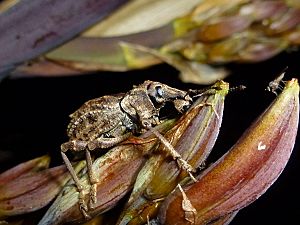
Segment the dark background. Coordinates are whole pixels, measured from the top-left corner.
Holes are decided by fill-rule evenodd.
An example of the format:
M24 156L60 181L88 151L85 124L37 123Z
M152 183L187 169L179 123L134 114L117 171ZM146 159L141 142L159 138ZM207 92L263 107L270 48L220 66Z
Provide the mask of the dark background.
M101 72L101 73L82 76L53 78L31 78L15 79L7 78L0 83L0 172L20 163L45 154L50 154L52 158L51 167L62 163L60 155L60 144L67 140L65 130L69 120L68 115L78 108L86 100L108 94L124 92L132 88L132 85L141 83L147 79L159 81L181 89L196 88L201 88L201 86L181 83L178 77L178 72L167 65L160 65L144 70L123 73ZM211 156L210 161L217 159L233 145L242 133L250 124L271 102L275 98L274 94L265 91L266 86L288 65L286 79L300 76L300 52L292 52L290 53L283 53L272 59L264 62L253 64L231 64L226 67L232 71L232 75L226 79L232 86L242 84L248 86L245 91L232 93L226 98L223 122L219 138ZM231 224L236 225L259 224L270 225L300 225L299 186L300 157L299 140L298 134L297 142L288 165L274 185L258 200L239 213Z

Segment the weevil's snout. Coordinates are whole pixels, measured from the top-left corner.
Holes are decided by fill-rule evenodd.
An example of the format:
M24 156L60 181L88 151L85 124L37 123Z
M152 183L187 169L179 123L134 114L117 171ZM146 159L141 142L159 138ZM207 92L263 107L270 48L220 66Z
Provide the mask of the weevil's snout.
M176 99L180 99L191 100L185 98L188 96L186 91L184 91L174 88L170 87L167 85L157 82L150 82L147 87L147 91L148 95L158 103L163 103L173 101Z
M192 105L192 101L190 100L181 99L178 99L174 100L174 105L177 111L181 113L183 113L187 111L191 106Z

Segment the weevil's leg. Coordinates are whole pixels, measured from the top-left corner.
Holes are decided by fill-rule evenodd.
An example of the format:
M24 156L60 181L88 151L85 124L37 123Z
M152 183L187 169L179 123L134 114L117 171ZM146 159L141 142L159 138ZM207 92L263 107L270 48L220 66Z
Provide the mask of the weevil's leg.
M62 157L67 168L74 182L79 193L79 204L80 210L86 219L90 219L91 218L88 214L88 208L86 203L84 199L85 195L84 193L84 189L81 183L80 182L78 177L75 171L72 166L72 165L64 152L64 150L62 150L61 153Z
M169 154L173 157L174 161L175 159L179 165L182 169L186 170L192 180L195 182L197 181L195 177L194 177L192 173L196 171L195 170L192 166L188 164L188 162L183 159L182 158L181 156L174 148L169 142L169 141L164 138L160 133L151 127L148 127L148 128L154 135L158 137L163 144L164 144L167 149ZM216 116L219 120L219 116L212 103L201 103L203 104L199 104L198 107L209 106L213 107L212 108L212 109L216 115Z
M86 156L88 172L91 185L90 196L91 202L90 207L92 208L94 203L95 205L97 201L97 196L96 198L97 192L97 184L99 180L94 171L92 167L92 159L90 153L90 151L100 148L108 148L113 146L127 139L131 134L132 133L126 133L126 134L116 137L109 138L101 137L98 138L92 141L88 142L87 147L88 145L88 150L86 150Z
M90 198L90 202L89 204L90 208L93 208L93 205L97 203L97 185L98 179L92 167L92 160L90 152L91 151L87 149L85 150L86 154L87 167L88 171L89 179L91 186L90 193L89 191Z
M203 106L211 106L213 111L214 111L215 115L216 115L217 119L220 119L220 117L213 104L211 103L204 103Z
M214 112L218 120L219 118L220 120L220 117L213 104L211 103L209 103L205 102L207 103L198 104L197 107L210 106Z
M195 90L191 89L187 91L188 95L191 95L192 98L199 97L205 95L214 95L216 93L217 89L210 87L206 87L208 88L204 88L199 90Z
M81 151L85 150L86 146L87 146L87 142L86 141L72 140L73 141L69 141L62 144L61 147L62 152L65 152L69 150L74 151Z
M164 138L159 132L152 128L149 128L149 130L159 138L159 139L165 146L168 150L168 153L172 156L174 160L176 160L180 167L186 171L194 182L198 181L195 178L192 173L195 172L195 169L184 160L181 156L174 148L169 142L169 141Z

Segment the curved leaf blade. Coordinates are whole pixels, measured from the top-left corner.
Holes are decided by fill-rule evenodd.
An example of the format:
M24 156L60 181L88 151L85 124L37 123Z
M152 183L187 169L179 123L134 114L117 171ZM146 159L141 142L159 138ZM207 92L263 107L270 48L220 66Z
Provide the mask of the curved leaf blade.
M0 73L5 71L22 62L33 58L61 44L70 39L88 27L100 20L127 0L87 0L77 1L67 0L63 1L57 0L23 0L14 6L0 15L0 44L1 48L0 55Z

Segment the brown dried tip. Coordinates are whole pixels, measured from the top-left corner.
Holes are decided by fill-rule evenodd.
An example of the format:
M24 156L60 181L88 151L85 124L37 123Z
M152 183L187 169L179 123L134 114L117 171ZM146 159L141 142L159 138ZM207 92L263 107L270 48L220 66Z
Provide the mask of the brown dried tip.
M236 211L250 204L263 194L276 180L283 170L290 157L296 138L299 116L299 85L297 79L293 79L287 82L283 92L278 96L267 110L252 124L228 153L207 169L197 179L200 181L182 188L186 196L184 199L182 192L178 189L167 198L160 209L159 219L162 224L168 225L191 224L189 221L191 217L190 213L183 208L182 203L188 199L195 210L193 224L201 225L206 224Z

